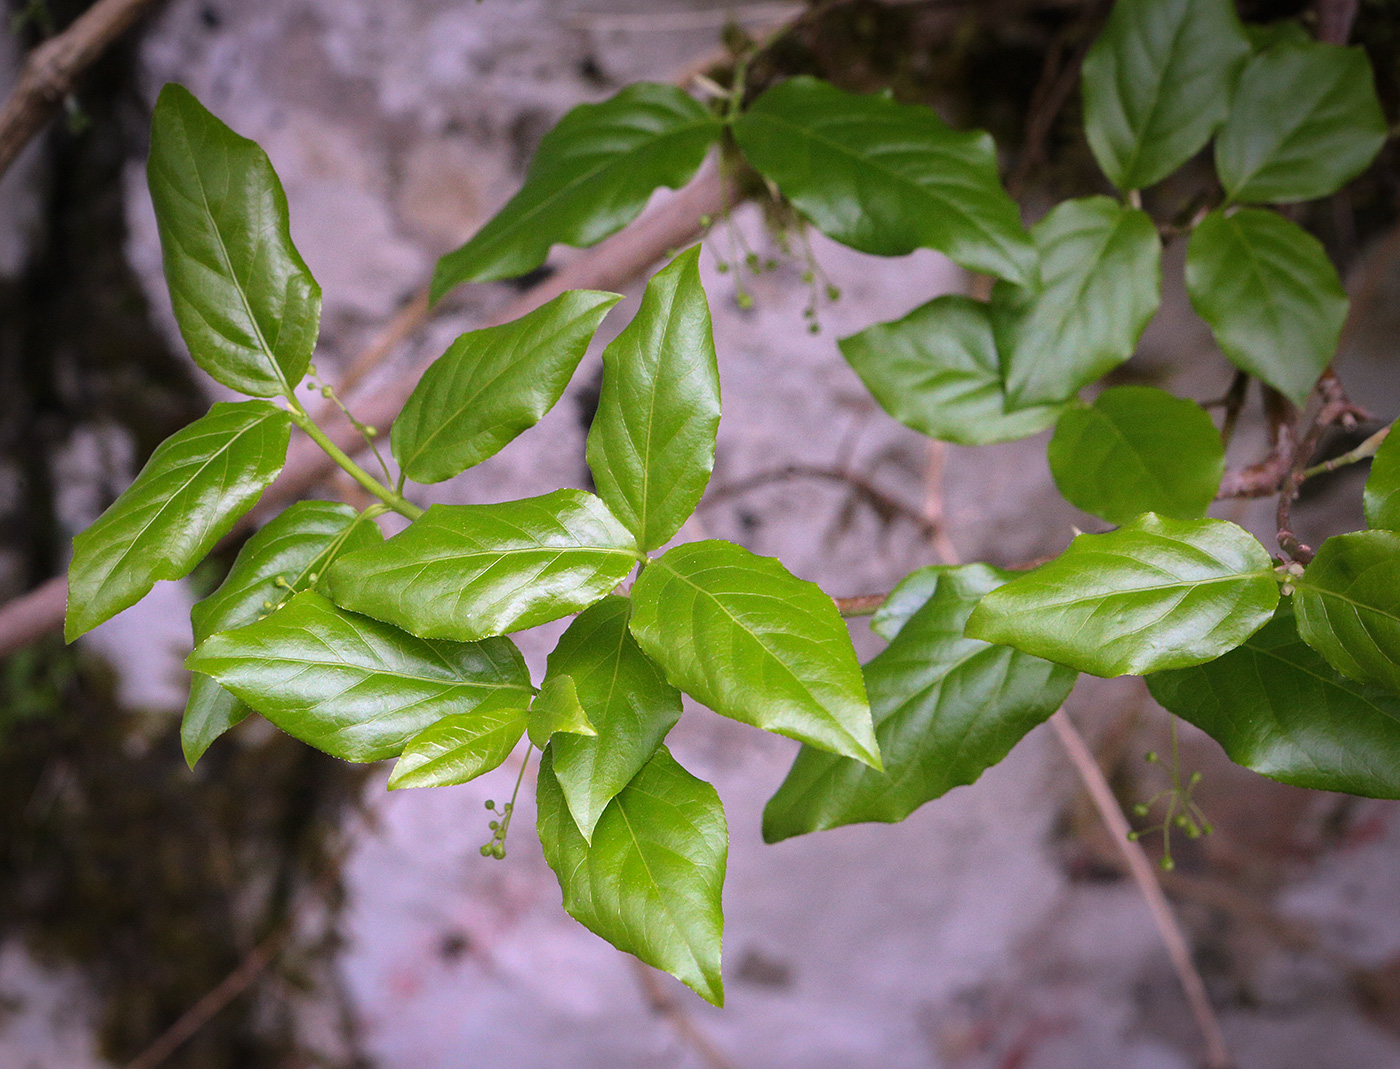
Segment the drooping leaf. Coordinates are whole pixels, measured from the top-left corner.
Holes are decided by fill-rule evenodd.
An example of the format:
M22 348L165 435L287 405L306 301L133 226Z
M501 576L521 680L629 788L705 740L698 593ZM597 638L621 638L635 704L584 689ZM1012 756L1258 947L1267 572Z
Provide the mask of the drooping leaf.
M1002 371L987 306L962 295L941 296L894 322L878 324L838 342L844 356L885 411L905 425L933 438L965 445L977 445L1021 439L1051 426L1060 410L1056 405L1032 407L1006 412Z
M206 415L168 438L157 448L132 484L92 525L75 537L71 564L65 638L70 642L140 600L158 581L184 578L255 502L284 466L290 433L288 413L262 400L236 403L217 402Z
M330 570L330 597L342 607L383 620L422 637L468 641L526 628L582 610L608 594L637 564L635 539L598 498L579 490L563 489L538 497L489 505L433 505L405 530L378 547L342 556Z
M1104 196L1062 202L1031 230L1040 256L1040 286L1023 289L1000 283L993 294L992 322L998 348L1002 354L1008 409L1016 409L1061 402L1129 358L1160 302L1161 244L1150 216Z
M508 639L496 638L470 643L420 639L371 618L342 610L315 591L304 591L262 620L208 637L186 660L186 668L209 675L283 731L331 755L349 761L374 761L399 755L408 741L444 716L498 706L525 707L531 695L528 672L518 651Z
M712 540L683 544L648 564L634 586L631 629L643 651L664 670L670 682L719 714L881 767L863 681L847 630L832 600L815 585L795 577L773 558L759 557L732 543Z
M388 781L388 789L433 787L465 783L496 768L504 762L526 731L526 714L521 704L482 705L470 712L446 715L407 741Z
M1086 135L1101 169L1120 191L1138 189L1159 182L1198 152L1227 117L1234 82L1251 49L1231 0L1119 0L1114 6L1104 30L1085 58L1082 77Z
M392 427L391 442L394 455L407 477L419 483L434 483L449 479L492 455L538 421L558 401L607 311L621 298L611 293L573 290L564 293L534 311L512 322L463 334L424 373Z
M1147 684L1154 698L1165 708L1207 732L1221 744L1231 760L1271 778L1296 786L1386 798L1400 798L1400 700L1383 690L1345 679L1298 637L1291 607L1284 603L1274 618L1239 647L1201 666L1148 675Z
M532 744L541 750L556 733L596 737L597 733L580 702L574 679L565 674L554 674L545 679L529 710L528 719L528 730Z
M541 141L521 190L465 245L440 259L430 289L433 302L460 283L490 281L520 276L540 266L554 243L589 247L628 224L640 213L652 193L662 186L677 188L691 180L723 126L710 111L674 86L652 83L632 84L608 100L574 107Z
M952 130L926 106L900 104L883 95L855 96L814 78L797 77L768 89L734 124L734 134L745 157L826 235L857 250L884 256L904 255L922 247L939 250L964 267L1027 283L1034 277L1034 254L1021 223L1017 207L1000 184L994 142L986 132Z
M148 180L162 244L164 269L177 322L195 362L218 382L242 393L264 397L286 394L304 377L320 330L321 290L291 240L285 194L267 156L257 144L234 133L181 86L168 83L161 92L153 114Z
M682 714L681 694L667 682L661 670L641 652L627 627L632 605L627 598L609 596L576 617L549 657L548 674L567 674L574 682L580 704L597 733L595 738L577 734L556 734L552 740L553 769L579 831L588 841L606 805L645 765Z
M1330 537L1323 543L1302 577L1296 580L1295 608L1300 636L1344 676L1400 693L1400 533L1383 530L1371 530Z
M908 620L926 604L938 588L946 572L946 565L933 565L918 569L908 575L897 584L871 618L871 631L891 643Z
M1400 436L1396 433L1394 423L1386 438L1373 458L1370 473L1365 484L1364 501L1365 514L1368 525L1373 528L1400 530Z
M766 842L861 821L899 822L926 802L977 779L984 770L999 762L1029 730L1046 720L1064 700L1075 683L1074 671L1006 647L964 637L965 622L982 596L1005 583L1012 575L982 564L932 569L935 585L926 603L903 624L888 648L866 665L864 671L885 771L879 773L851 759L804 747L764 812L763 832Z
M1178 521L1148 513L1129 525L1104 534L1079 535L1061 556L988 594L971 615L966 635L1002 644L1099 676L1147 673L1210 661L1242 643L1272 616L1280 595L1267 550L1235 524L1213 519Z
M196 647L212 634L251 624L276 605L302 589L314 589L330 561L341 551L350 551L377 543L382 537L377 526L347 505L322 501L299 501L287 508L247 540L221 586L194 606L191 615ZM191 768L215 739L245 718L251 710L207 675L194 674L181 729L183 749Z
M653 550L671 539L695 508L703 494L713 468L716 434L720 416L720 385L708 303L699 278L698 246L681 255L649 281L635 319L603 352L604 374L597 411L587 438L587 458L599 495L636 536L642 551Z
M606 808L598 821L590 844L578 832L551 766L552 744L542 757L537 781L538 829L546 860L558 876L566 912L617 948L677 977L709 1002L722 1006L721 945L723 925L721 897L727 859L728 835L722 804L713 787L681 768L663 745Z
M1370 62L1362 49L1308 41L1284 41L1252 58L1242 72L1228 119L1216 137L1216 167L1230 200L1257 203L1287 203L1330 196L1367 167L1387 138L1388 127L1376 94Z
M1180 520L1203 517L1218 490L1225 466L1225 451L1221 436L1208 414L1197 404L1152 387L1125 386L1105 389L1090 406L1069 407L1061 417L1048 448L1049 465L1059 490L1072 504L1113 524L1123 524L1147 510Z
M1210 326L1222 351L1237 367L1273 386L1301 406L1334 354L1348 310L1348 301L1333 264L1318 240L1293 223L1270 211L1244 208L1233 213L1210 212L1189 240L1185 272L1187 291L1194 309Z

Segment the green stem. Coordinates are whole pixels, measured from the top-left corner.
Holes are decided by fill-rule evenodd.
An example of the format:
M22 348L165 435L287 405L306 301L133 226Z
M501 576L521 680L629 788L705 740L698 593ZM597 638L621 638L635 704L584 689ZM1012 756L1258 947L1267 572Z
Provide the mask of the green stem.
M306 433L348 474L362 487L390 508L413 521L423 515L423 510L414 505L398 493L386 487L359 466L324 433L295 398L289 396L290 406L289 413L294 423Z
M1304 480L1374 456L1388 436L1391 427L1387 426L1372 435L1351 451L1309 468L1305 469L1302 476Z

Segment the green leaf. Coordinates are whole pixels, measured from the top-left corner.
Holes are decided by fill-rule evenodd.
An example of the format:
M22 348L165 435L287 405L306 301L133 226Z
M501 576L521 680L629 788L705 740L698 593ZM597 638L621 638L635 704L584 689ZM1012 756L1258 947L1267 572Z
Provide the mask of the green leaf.
M234 133L179 84L165 85L154 110L147 176L161 239L165 273L177 322L195 362L218 382L242 393L265 397L288 393L304 377L320 330L321 290L290 239L286 195L266 155L257 144Z
M918 569L908 575L897 584L873 615L870 624L872 631L889 642L893 641L908 620L926 604L938 588L943 579L947 566L933 565Z
M290 421L288 414L265 401L214 404L208 414L168 438L157 448L129 488L87 529L75 537L71 562L65 637L70 642L140 600L158 581L184 578L254 503L282 469L289 441Z
M383 538L374 522L345 504L320 501L296 501L257 532L246 542L221 586L194 606L191 615L196 647L212 634L252 624L273 606L301 589L314 589L329 562L342 550L349 551L377 543ZM244 719L251 711L208 676L194 675L181 729L184 753L191 768L216 738Z
M589 247L633 221L659 186L677 188L691 180L723 126L710 111L674 86L638 82L605 101L573 108L541 141L522 188L467 244L443 257L436 266L430 295L434 303L459 283L490 281L520 276L542 265L553 243Z
M497 706L483 705L470 712L446 715L407 741L388 781L388 789L432 787L462 784L493 770L504 762L526 731L526 712L520 705L506 704Z
M529 710L527 721L530 738L533 745L542 749L556 733L563 733L596 737L596 732L581 704L574 680L569 675L555 674L545 679Z
M1244 208L1229 215L1212 211L1199 225L1189 240L1185 271L1187 290L1194 309L1210 326L1222 351L1237 367L1273 386L1301 406L1335 352L1349 305L1336 270L1319 241L1293 223L1270 211Z
M607 311L621 298L605 292L570 290L513 322L462 334L423 374L391 429L391 446L405 476L419 483L436 483L453 477L494 454L540 420L560 398Z
M330 570L330 595L337 604L395 625L422 637L468 641L530 627L583 610L613 590L638 562L635 539L598 498L577 489L563 489L538 497L489 505L432 505L422 517L379 547L342 556Z
M1243 642L1272 616L1280 595L1269 554L1252 536L1232 523L1211 519L1179 521L1148 513L1129 525L1105 534L1079 535L1060 557L990 593L970 616L967 636L1003 644L1101 677L1146 673L1210 661Z
M1146 511L1182 520L1202 517L1214 499L1225 469L1225 452L1222 439L1209 415L1197 404L1152 387L1126 386L1104 389L1091 405L1066 409L1047 448L1050 467L1061 494L1079 508L1120 526Z
M1295 608L1300 636L1343 675L1400 693L1400 534L1382 529L1333 536L1324 542L1302 576L1296 580Z
M587 458L599 495L634 534L644 552L669 542L699 503L712 472L720 407L720 384L710 314L698 269L699 245L678 257L649 281L634 320L603 352L604 374L597 412L587 438Z
M668 684L660 669L642 653L627 628L632 605L628 599L611 595L576 617L549 657L547 676L565 674L574 681L579 701L597 733L595 737L573 734L555 734L551 744L553 768L578 830L588 841L607 803L619 793L652 756L682 713L681 694Z
M1257 54L1282 43L1308 43L1314 41L1308 31L1297 19L1285 18L1266 23L1245 23L1243 28L1253 50Z
M1062 202L1031 230L1040 256L1041 286L1020 289L1001 282L993 293L992 324L1004 365L1008 409L1061 402L1131 356L1141 334L1159 306L1161 282L1161 244L1151 217L1104 196Z
M844 356L885 411L905 425L933 438L965 445L977 445L1021 439L1051 426L1060 410L1058 406L1033 407L1007 412L1000 362L987 305L964 296L941 296L894 322L878 324L838 342Z
M424 640L367 617L343 611L314 591L304 591L261 621L209 637L186 659L186 668L209 676L287 733L341 760L365 762L397 756L409 740L446 715L499 706L524 707L532 693L524 661L509 639L497 638L475 643Z
M709 1002L722 1006L724 997L720 964L723 923L721 897L727 859L728 833L722 805L712 786L686 772L663 746L605 809L588 844L575 826L551 765L552 744L542 757L537 781L538 829L546 860L559 878L565 911L617 948L677 977Z
M702 541L678 546L647 565L634 585L631 629L643 651L663 669L671 683L722 715L881 767L868 701L848 631L831 599L815 585L795 577L775 559L757 556L727 541Z
M1386 140L1388 127L1376 94L1370 63L1364 50L1322 43L1281 42L1251 59L1241 75L1229 117L1216 138L1216 167L1230 201L1285 203L1330 196L1367 167Z
M1389 433L1373 458L1369 475L1365 484L1364 505L1366 520L1370 527L1400 531L1400 437L1393 423Z
M999 762L1029 730L1046 720L1064 700L1075 683L1074 671L1002 646L996 646L963 636L967 619L982 596L1004 584L1012 575L982 564L924 570L935 584L926 603L902 626L888 648L866 665L864 671L885 771L878 772L848 758L804 747L763 814L763 834L766 842L863 821L899 822L926 802L977 779L984 770Z
M1119 190L1138 189L1160 181L1197 153L1227 117L1234 82L1251 49L1230 0L1120 0L1114 6L1104 30L1085 58L1082 77L1085 129L1091 149L1104 172Z
M1147 676L1148 687L1157 702L1214 737L1235 762L1271 778L1296 786L1386 798L1400 798L1400 700L1380 689L1353 682L1341 676L1299 638L1290 607L1285 603L1270 622L1234 650L1204 665Z
M939 250L964 267L1020 282L1033 278L1035 260L1016 206L1000 184L993 138L983 131L953 131L926 106L899 104L885 95L855 96L811 77L797 77L767 90L734 124L734 134L747 160L825 234L859 251L885 256L903 255L922 247Z

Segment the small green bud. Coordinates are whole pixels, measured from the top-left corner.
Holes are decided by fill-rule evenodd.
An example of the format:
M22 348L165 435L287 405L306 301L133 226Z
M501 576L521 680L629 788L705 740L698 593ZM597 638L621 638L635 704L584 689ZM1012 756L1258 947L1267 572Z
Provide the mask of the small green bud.
M1133 806L1133 813L1139 817L1143 817L1147 815L1149 811L1149 807L1144 803L1139 803Z
M741 310L748 310L752 308L754 304L753 296L746 292L741 292L736 295L736 303Z
M319 373L315 364L313 363L308 365L307 373L312 378L319 378Z
M270 600L265 600L262 606L264 610L270 610L274 608L274 603Z
M1145 754L1144 760L1148 763L1156 763L1159 759L1158 754L1154 751L1150 751Z
M320 392L323 397L329 399L333 397L334 393L332 386L326 385L321 387Z
M719 261L716 265L717 272L721 274L725 274L729 272L731 266L725 261Z
M1202 778L1202 773L1198 771L1192 773L1189 782L1193 785L1200 783Z
M318 573L314 572L310 572L308 576L308 582L314 585L318 581L319 577Z
M379 435L378 429L371 425L365 425L363 429L365 436L371 439L375 438Z
M1187 818L1183 815L1178 815L1174 821L1177 827L1182 828L1186 828L1188 824Z
M492 854L496 859L501 860L506 856L504 844L503 842L498 842L493 845Z
M1173 871L1175 867L1175 861L1168 855L1162 858L1160 862L1160 868L1164 871L1168 872Z
M480 847L480 853L482 857L492 856L492 844L487 843Z
M1140 833L1137 831L1130 831L1127 837L1130 842L1137 842L1140 838Z
M816 322L812 322L808 326L807 330L810 335L816 335L820 334L821 330L820 324Z
M801 280L804 284L811 285L815 280L815 274L813 270L807 269L802 273Z
M826 295L828 300L833 302L837 301L841 298L842 292L839 287L833 284L828 284L826 288Z
M488 827L494 831L498 830L499 826L499 822L494 820L489 822Z
M778 269L779 263L776 259L770 258L765 261L764 270L771 271Z
M493 800L489 799L484 802L486 810L495 810L495 804Z
M707 228L711 226L713 222L713 217L708 214L704 214L699 217L699 225L702 227Z

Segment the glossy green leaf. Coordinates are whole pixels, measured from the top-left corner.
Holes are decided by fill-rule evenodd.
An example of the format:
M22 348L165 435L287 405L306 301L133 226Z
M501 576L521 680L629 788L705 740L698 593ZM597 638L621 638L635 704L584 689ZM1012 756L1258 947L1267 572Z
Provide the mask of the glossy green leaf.
M599 495L635 535L644 552L669 542L699 503L712 472L720 407L720 384L709 309L700 280L698 246L681 255L649 281L634 320L603 352L604 373L597 411L587 438L587 458Z
M289 441L290 420L286 412L262 400L236 403L217 402L208 414L171 436L157 448L132 484L93 524L74 538L64 636L70 642L138 601L159 581L184 578L254 503L282 469Z
M674 86L651 83L632 84L605 102L575 106L541 141L522 189L465 245L441 258L435 270L431 293L433 302L460 283L490 281L520 276L542 265L552 245L591 246L634 220L657 187L679 188L692 178L723 127L710 111Z
M773 558L759 557L738 546L724 541L702 541L679 546L647 565L634 586L631 629L643 651L663 669L671 683L722 715L881 767L864 685L846 626L830 597L813 584L796 578Z
M905 255L919 248L934 248L966 267L1024 283L1034 277L1034 254L1020 220L1019 211L1000 183L994 142L985 131L954 131L923 105L903 105L884 95L855 96L812 77L797 77L768 89L734 124L734 134L746 158L825 234L860 251L885 256Z
M1008 409L1017 409L1060 402L1129 358L1161 299L1161 244L1151 217L1104 196L1062 202L1031 230L1040 254L1040 287L1019 288L999 283L993 294L992 323L1003 362Z
M1400 694L1400 532L1373 530L1335 536L1324 541L1302 577L1296 580L1295 608L1300 636L1340 672L1349 678L1381 686Z
M946 565L933 565L918 569L908 575L896 585L873 615L870 624L872 631L889 642L893 640L909 619L925 605L939 587L946 571Z
M434 483L449 479L491 456L541 419L560 398L607 311L621 298L617 294L577 290L565 292L534 311L512 322L463 334L423 374L391 429L393 453L406 477L420 483Z
M1160 181L1197 153L1227 117L1234 82L1251 49L1230 0L1117 0L1103 32L1085 58L1082 76L1085 128L1090 146L1103 171L1120 190L1138 189Z
M965 445L977 445L1020 439L1043 430L1054 422L1061 408L1051 405L1006 412L1001 366L987 306L966 296L950 295L934 299L895 322L878 324L838 342L844 356L885 411L903 424L933 438Z
M423 516L381 546L341 557L330 570L330 596L340 606L393 624L421 637L468 641L530 627L583 610L613 590L638 562L635 539L598 498L579 490L565 489L538 497L489 505L432 505Z
M288 393L305 375L319 332L321 290L290 239L286 196L267 156L257 144L234 133L181 86L168 83L161 92L153 114L148 180L161 240L165 273L177 322L195 362L220 383L245 394L267 397Z
M537 783L538 829L546 860L558 876L566 912L619 949L672 974L712 1004L722 1005L721 946L723 925L721 899L727 859L728 833L722 805L712 786L686 772L663 746L604 810L589 844L578 832L553 771L550 750L542 756Z
M574 821L585 840L590 840L603 810L649 760L682 713L681 694L667 682L660 669L641 652L627 627L632 605L627 598L611 596L576 617L549 657L547 676L566 673L574 682L578 699L597 735L555 734L551 746L553 768Z
M261 621L209 637L186 659L186 668L209 675L283 731L331 755L348 761L374 761L399 755L408 741L444 716L493 707L523 708L533 693L522 657L508 639L496 638L474 643L424 640L367 617L341 610L315 591L304 591Z
M1296 786L1386 798L1400 798L1400 699L1380 689L1351 681L1336 672L1298 637L1291 607L1284 603L1274 618L1242 645L1208 664L1147 676L1148 687L1157 702L1214 737L1234 762L1274 779Z
M407 741L388 781L388 790L454 785L468 782L500 766L507 758L526 731L527 718L522 704L482 705L470 712L446 715Z
M1120 525L1147 511L1182 520L1203 516L1218 491L1225 466L1225 449L1220 435L1209 415L1197 404L1153 387L1127 386L1105 389L1091 405L1066 409L1047 448L1050 469L1061 494L1080 509Z
M1400 531L1400 437L1393 424L1386 438L1373 458L1364 493L1364 504L1366 520L1370 527Z
M1260 203L1285 203L1330 196L1367 167L1387 138L1388 127L1377 97L1370 63L1364 51L1320 42L1280 42L1249 61L1241 76L1228 119L1217 136L1215 150L1217 170L1230 200Z
M1185 274L1187 291L1194 309L1210 326L1222 351L1238 368L1258 377L1302 406L1322 371L1334 356L1349 304L1336 270L1319 241L1297 225L1270 211L1246 208L1228 215L1212 211L1194 231L1188 246Z
M1148 513L1129 525L1104 534L1079 535L1061 556L984 597L968 622L967 636L1003 644L1101 677L1146 673L1209 661L1242 643L1272 616L1280 596L1269 553L1247 532L1228 522L1211 519L1179 521Z
M345 504L321 501L296 501L247 540L221 586L194 606L191 614L195 646L214 633L251 624L271 608L302 589L314 589L330 561L341 551L351 551L383 540L376 524ZM245 718L251 710L208 676L194 674L181 728L183 750L191 768L215 739Z
M529 710L528 730L532 744L541 750L556 733L596 737L597 733L581 704L574 680L569 675L555 674L545 679Z
M902 626L888 648L866 665L864 671L885 771L879 772L852 760L804 746L763 815L763 836L770 842L809 832L865 821L896 822L955 787L973 782L988 768L1000 761L1029 730L1046 720L1064 700L1075 683L1074 671L1006 647L964 637L965 623L980 599L1012 578L1010 574L983 564L928 569L935 584L926 603Z

